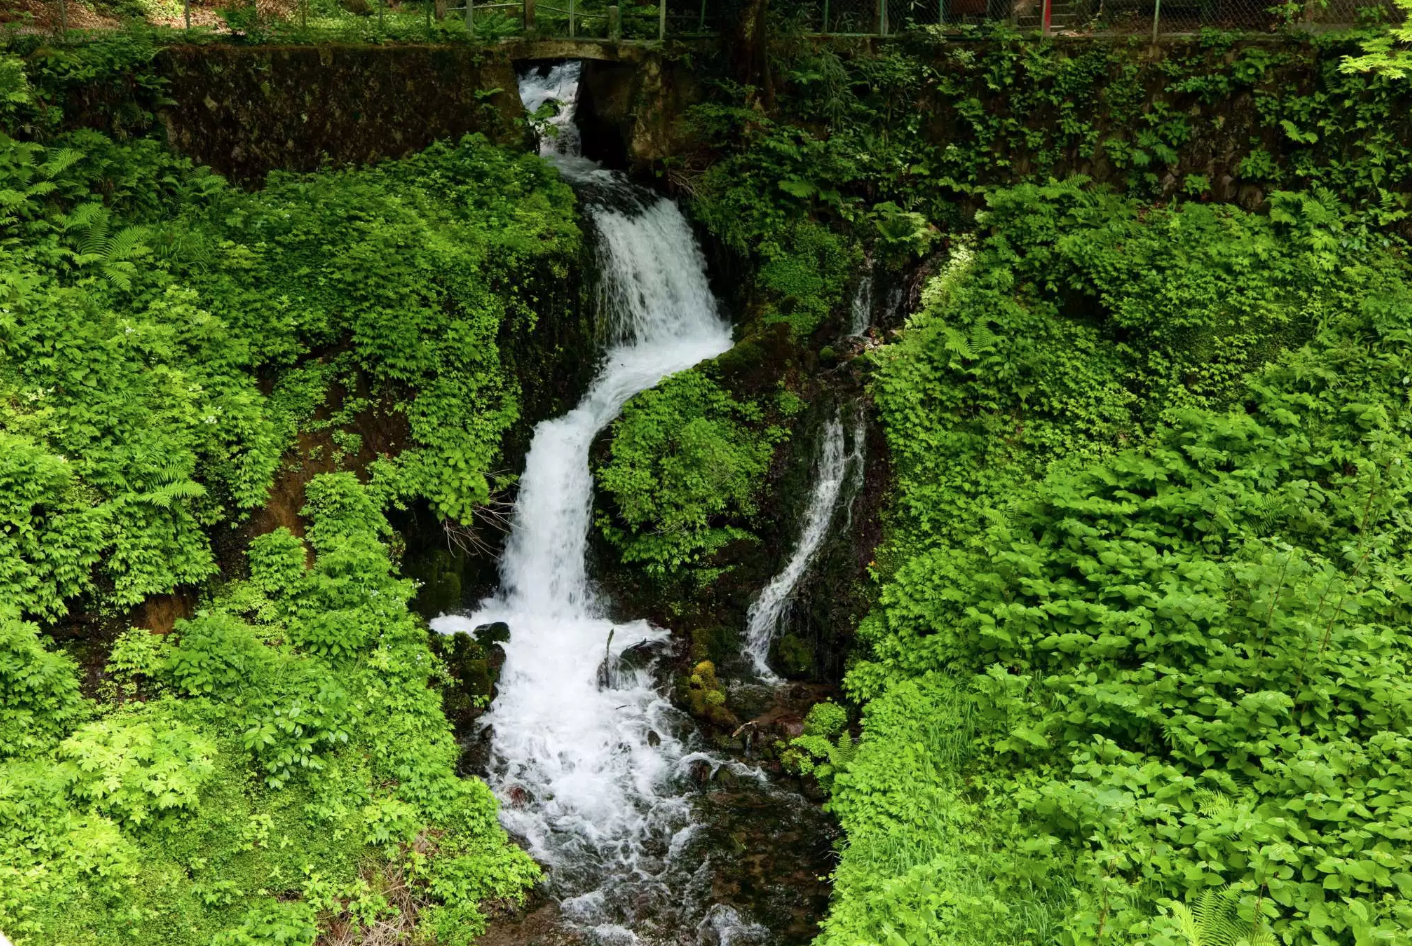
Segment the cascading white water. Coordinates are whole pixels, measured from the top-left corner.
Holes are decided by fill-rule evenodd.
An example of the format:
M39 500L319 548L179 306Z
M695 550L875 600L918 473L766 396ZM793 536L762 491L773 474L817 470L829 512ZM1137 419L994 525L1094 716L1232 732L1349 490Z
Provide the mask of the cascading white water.
M861 480L864 432L861 410L855 419L851 451L846 447L843 421L837 414L826 422L816 463L816 479L804 517L803 527L794 551L785 566L762 591L748 611L745 653L752 661L759 675L767 681L778 679L768 665L769 651L798 585L812 563L828 533L847 481L851 478L857 483Z
M527 113L533 117L546 103L553 102L557 107L557 113L545 119L545 125L553 131L540 137L540 153L546 156L562 155L575 156L580 155L581 139L575 120L577 101L577 90L581 75L582 64L577 61L569 61L548 69L532 70L521 78L519 87L522 103Z
M873 311L873 275L870 269L861 279L855 292L851 305L850 336L863 336L871 324Z
M904 290L902 286L896 286L890 291L886 305L886 314L889 321L895 323L900 321L904 302Z
M535 427L501 566L501 588L472 615L438 617L432 627L446 633L504 620L511 630L497 696L485 720L493 729L489 780L502 802L502 822L551 868L550 881L568 919L611 940L634 938L626 927L674 896L666 890L670 856L691 837L690 804L682 785L684 770L701 756L690 748L680 714L659 694L645 668L615 673L601 686L598 670L606 655L669 636L644 621L612 622L592 592L585 566L593 487L589 464L589 445L632 395L731 346L731 332L708 288L704 258L676 205L580 158L552 151L551 158L581 190L597 241L611 341L600 370L583 400L569 413ZM525 104L568 95L559 117L570 113L579 64L571 63L523 79ZM578 136L561 134L552 143L572 150Z

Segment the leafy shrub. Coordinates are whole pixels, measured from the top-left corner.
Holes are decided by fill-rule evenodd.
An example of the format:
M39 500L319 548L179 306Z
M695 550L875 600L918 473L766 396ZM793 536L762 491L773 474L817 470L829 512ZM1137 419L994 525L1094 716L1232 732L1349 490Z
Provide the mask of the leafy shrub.
M274 178L259 194L242 194L145 139L119 145L95 132L74 132L45 147L0 137L0 288L0 521L0 591L26 614L53 620L79 595L94 594L122 608L182 584L199 584L216 573L207 530L217 523L238 522L264 502L281 460L300 430L332 440L345 467L359 460L362 423L400 445L372 461L380 503L429 498L443 515L465 518L489 496L486 478L506 429L518 416L518 385L499 359L498 337L533 326L538 278L562 271L579 247L570 192L539 159L509 154L474 138L370 171ZM260 389L261 372L275 380L272 396Z
M247 693L256 692L273 673L279 659L278 653L265 645L250 626L231 614L209 613L198 618L180 623L176 631L177 646L170 648L164 671L174 686L189 696L210 696L223 700L235 701Z
M983 239L934 280L901 342L881 351L875 392L899 475L898 517L884 549L880 603L858 632L869 652L848 674L849 693L868 702L858 752L834 778L832 806L851 835L824 941L1053 942L1181 942L1182 908L1224 884L1248 934L1293 944L1398 937L1412 922L1398 878L1412 865L1385 837L1400 831L1408 810L1388 788L1412 757L1412 693L1407 686L1402 515L1409 489L1401 434L1406 414L1404 336L1412 319L1412 292L1403 262L1381 254L1361 223L1318 196L1275 195L1271 220L1196 205L1144 209L1064 184L989 194ZM1323 799L1348 800L1333 821Z
M247 911L238 927L219 932L212 941L212 946L312 946L319 933L313 909L307 903L267 900Z
M77 669L69 657L47 650L34 625L18 621L10 610L0 609L0 760L14 756L26 756L51 747L88 714L88 710L80 696Z
M379 170L273 179L261 194L243 194L145 139L118 143L93 132L69 132L42 146L0 137L0 601L0 869L0 926L19 943L312 943L332 917L363 931L389 915L362 875L377 870L409 885L408 930L441 914L482 927L481 897L517 898L538 874L534 863L507 842L488 789L456 778L457 749L431 681L425 628L406 608L414 586L394 576L383 504L427 497L445 514L466 516L487 494L484 476L519 408L516 381L499 359L498 339L534 325L539 279L562 270L579 246L570 193L537 158L509 154L473 138ZM231 529L262 503L298 433L333 444L339 469L372 466L372 488L345 472L309 482L308 545L283 530L251 542L249 581L227 581L167 637L134 630L118 639L101 689L122 705L103 711L81 698L74 663L45 649L26 617L61 620L75 604L107 614L217 574L212 532ZM106 65L64 53L30 69L29 83L50 93ZM1 77L0 120L47 128L55 117ZM362 457L360 425L385 435L376 461Z
M142 631L117 649L114 667L149 700L131 700L97 721L19 746L20 757L0 763L0 842L19 855L0 867L0 921L19 943L55 941L95 944L114 940L204 946L210 943L313 943L322 917L339 917L357 930L389 915L361 878L369 869L387 872L410 890L408 930L458 916L473 931L484 927L481 899L516 899L539 875L533 861L511 845L496 820L496 801L484 784L456 777L458 751L430 680L434 665L423 625L406 610L414 587L395 577L387 548L377 539L389 529L357 480L339 473L311 481L310 533L323 550L306 570L302 542L279 532L252 544L252 581L231 584L200 613L163 638ZM318 645L309 624L335 599L341 616L369 629L331 653ZM69 662L39 652L32 629L16 624L26 634L12 638L46 674L66 670L69 684L56 687L85 712Z
M58 751L72 795L114 819L137 827L155 815L177 809L195 809L201 787L214 773L212 759L217 750L214 741L171 717L171 709L157 702L83 726L62 744Z
M666 575L700 563L730 541L751 537L740 524L755 513L755 496L772 454L771 435L751 429L764 418L758 406L739 402L703 372L690 369L633 398L613 426L609 460L597 470L597 482L612 499L617 519L600 518L600 528L621 550L623 561L642 565L651 574Z

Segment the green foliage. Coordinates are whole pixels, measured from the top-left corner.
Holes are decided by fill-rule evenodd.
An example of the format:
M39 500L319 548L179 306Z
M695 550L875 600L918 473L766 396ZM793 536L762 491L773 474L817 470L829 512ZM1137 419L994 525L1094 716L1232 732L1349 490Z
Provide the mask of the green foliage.
M1412 75L1412 51L1408 47L1412 42L1412 26L1408 26L1409 18L1412 18L1412 3L1407 0L1394 0L1394 4L1401 11L1401 20L1388 27L1385 32L1362 41L1362 55L1344 57L1341 68L1345 72L1374 72L1395 80L1403 80Z
M84 726L59 746L58 757L72 797L118 822L136 827L155 815L176 809L195 809L201 788L214 772L215 742L175 719L173 709L160 703L148 703Z
M0 759L26 755L53 747L65 732L88 714L80 695L76 671L71 659L47 649L34 625L22 622L6 609L0 609Z
M272 178L259 193L241 193L149 140L117 141L94 132L53 133L66 88L140 67L154 47L136 40L31 55L20 73L0 59L0 119L9 129L53 136L43 145L0 136L0 664L0 907L0 927L19 944L310 943L337 922L356 936L377 926L424 939L453 921L474 936L484 927L482 900L519 898L539 872L500 830L488 788L455 776L458 752L441 709L424 627L406 608L414 585L395 576L383 508L425 498L443 515L467 517L489 496L485 478L518 411L518 386L498 347L534 329L543 292L579 253L571 194L541 161L470 139L372 170ZM180 584L208 590L200 611L164 637L133 629L114 643L96 705L81 696L74 662L47 649L30 620L57 622L80 610L109 617ZM218 573L216 549L267 497L280 468L312 459L340 471L306 479L305 540L281 529L250 541L248 579L206 586Z
M0 595L27 615L56 619L76 595L98 594L110 605L128 606L180 584L200 584L217 571L206 531L218 523L238 522L264 501L282 459L300 430L354 446L338 455L347 466L360 459L362 431L372 431L386 446L372 464L380 503L426 498L445 516L466 518L489 496L485 473L495 461L504 431L518 416L518 385L499 360L498 337L533 328L540 281L560 273L579 245L568 192L538 159L512 156L475 138L372 171L279 178L255 195L240 194L143 140L123 147L87 131L47 148L0 137L0 299L0 522ZM259 386L261 372L276 379L270 395Z
M596 470L596 481L611 500L614 516L599 516L599 525L606 537L619 548L624 562L641 566L650 575L667 576L705 564L729 542L754 538L745 526L756 512L756 499L780 432L764 423L764 412L755 403L738 401L700 368L679 373L633 398L613 426L609 459Z
M803 734L793 739L783 756L784 761L801 773L814 775L824 787L830 787L835 774L846 767L855 758L856 746L851 734L847 731L848 715L846 709L832 702L824 702L811 707L805 721Z
M882 598L858 632L868 651L847 677L850 694L866 701L862 743L833 778L833 805L850 837L824 942L912 942L1219 942L1350 943L1401 938L1412 925L1412 863L1397 841L1412 815L1397 784L1412 757L1405 549L1407 332L1412 328L1412 279L1366 225L1323 196L1274 194L1269 219L1198 204L1148 209L1070 184L990 192L978 242L958 247L899 342L880 351L874 391L897 469L899 496L879 560Z
M239 926L219 932L212 941L212 946L313 946L318 933L314 911L308 903L285 903L270 900L251 908L244 916Z
M254 543L251 581L231 584L198 615L164 638L132 638L115 651L114 671L153 699L129 701L83 726L73 665L52 655L28 656L45 674L67 673L67 684L49 682L39 689L65 694L78 709L46 715L51 737L17 745L0 765L0 841L12 855L0 868L0 923L19 943L310 944L331 918L364 928L381 921L429 932L452 915L474 932L483 929L482 900L518 898L538 874L534 863L509 844L495 817L495 800L483 783L455 777L457 750L429 678L434 664L423 626L406 609L413 585L395 577L387 549L378 539L388 531L365 489L349 474L327 474L310 484L310 530L318 555L306 569L302 543L281 531ZM407 887L397 908L366 885L369 870ZM12 646L38 648L32 630L16 623ZM336 647L322 618L332 612L344 634Z

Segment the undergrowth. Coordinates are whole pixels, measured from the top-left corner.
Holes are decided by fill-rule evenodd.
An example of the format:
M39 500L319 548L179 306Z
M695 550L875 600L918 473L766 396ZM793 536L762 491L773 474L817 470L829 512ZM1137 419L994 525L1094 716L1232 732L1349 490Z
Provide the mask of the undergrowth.
M470 943L485 926L484 903L518 899L539 872L497 826L495 800L482 782L456 778L457 750L434 683L442 678L423 623L406 608L414 585L398 577L386 510L420 501L441 517L467 522L490 497L504 433L519 419L519 387L499 345L531 333L580 246L572 195L539 158L502 151L476 136L369 170L272 176L258 193L241 192L147 139L116 140L92 131L59 132L45 62L0 57L0 127L45 143L0 134L0 848L0 927L20 946L37 943L304 944L320 936ZM46 634L78 641L127 624L134 606L182 588L201 604L166 636L134 628L79 667ZM285 476L284 516L307 527L304 537L250 523Z
M867 259L906 280L925 253L925 286L916 312L861 359L896 477L871 575L875 605L862 624L845 687L859 714L813 714L784 759L820 780L847 835L821 944L1362 944L1403 942L1412 928L1412 868L1404 841L1412 814L1402 786L1412 753L1407 657L1407 345L1412 287L1399 238L1408 214L1406 88L1389 79L1340 72L1346 36L1250 45L1213 32L1144 57L1113 43L1036 43L1000 32L972 45L924 35L876 52L785 34L773 48L778 110L761 110L756 90L726 84L692 116L703 149L673 171L712 235L752 260L752 314L790 318L774 273L815 272L820 316L796 323L818 346L844 333L846 292ZM837 269L824 264L794 235L819 231L842 250Z

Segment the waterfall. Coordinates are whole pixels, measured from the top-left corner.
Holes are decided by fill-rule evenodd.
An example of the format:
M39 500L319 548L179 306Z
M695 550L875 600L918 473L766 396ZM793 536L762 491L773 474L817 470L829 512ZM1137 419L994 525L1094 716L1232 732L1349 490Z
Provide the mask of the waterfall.
M752 660L760 676L768 680L778 680L768 666L769 651L798 585L812 563L827 535L847 482L852 481L851 493L861 484L864 432L863 414L860 408L855 415L852 434L853 450L847 450L843 421L837 413L825 423L816 464L816 477L798 541L788 562L763 590L748 611L745 654Z
M683 893L673 889L672 856L686 846L693 830L686 771L699 758L682 715L656 690L648 669L619 669L600 682L598 670L606 655L667 638L669 632L643 621L611 622L589 583L585 564L592 500L589 446L632 395L731 347L731 332L707 286L704 258L677 206L574 154L578 136L564 133L549 141L547 154L579 192L595 232L611 339L599 372L581 402L565 415L540 423L533 432L501 568L501 587L471 615L438 617L432 626L444 633L502 620L511 628L498 694L484 720L493 728L489 781L502 803L502 821L550 871L549 884L568 920L608 941L636 940L628 926L643 929L682 904ZM579 65L571 63L523 78L525 104L567 95L560 117L570 114Z
M852 300L851 307L850 335L857 337L865 334L872 322L873 298L873 287L874 283L870 265L868 270L861 278Z
M533 69L521 78L519 89L522 103L527 113L532 116L546 103L553 102L557 105L557 113L544 122L551 133L541 136L539 153L551 158L557 155L576 157L580 154L581 138L575 119L577 100L577 88L581 75L582 63L577 61L570 61L556 66Z

